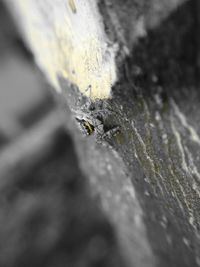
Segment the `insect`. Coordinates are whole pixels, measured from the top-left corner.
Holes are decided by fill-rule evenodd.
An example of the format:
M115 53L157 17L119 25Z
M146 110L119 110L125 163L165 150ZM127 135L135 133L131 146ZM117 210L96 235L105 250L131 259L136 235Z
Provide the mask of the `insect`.
M77 12L76 6L74 1L76 0L68 0L68 2L72 12L75 13Z

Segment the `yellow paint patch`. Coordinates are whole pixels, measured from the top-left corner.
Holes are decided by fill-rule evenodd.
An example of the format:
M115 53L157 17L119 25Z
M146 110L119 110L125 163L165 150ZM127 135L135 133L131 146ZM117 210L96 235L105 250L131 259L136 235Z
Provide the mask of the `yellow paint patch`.
M20 25L25 34L26 39L34 53L36 61L45 73L49 80L55 87L59 91L61 91L58 81L58 74L77 86L82 93L92 98L107 98L110 96L111 86L115 83L116 79L115 50L108 42L97 6L96 1L92 0L82 0L76 1L76 6L74 1L53 0L34 1L36 0L8 0L11 4L15 6L17 15L17 20L22 19ZM74 13L78 11L74 17Z

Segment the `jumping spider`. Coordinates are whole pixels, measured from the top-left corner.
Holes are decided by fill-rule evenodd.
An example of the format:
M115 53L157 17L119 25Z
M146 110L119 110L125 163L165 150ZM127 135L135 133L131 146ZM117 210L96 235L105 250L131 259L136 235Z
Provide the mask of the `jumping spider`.
M105 125L105 121L107 117L113 112L107 109L103 110L104 109L96 110L95 111L95 107L93 103L89 104L91 105L84 105L82 108L79 112L75 112L75 117L80 127L81 131L84 135L89 136L93 135L98 139L102 139L111 138L120 132L120 127L115 125L116 126L109 127Z

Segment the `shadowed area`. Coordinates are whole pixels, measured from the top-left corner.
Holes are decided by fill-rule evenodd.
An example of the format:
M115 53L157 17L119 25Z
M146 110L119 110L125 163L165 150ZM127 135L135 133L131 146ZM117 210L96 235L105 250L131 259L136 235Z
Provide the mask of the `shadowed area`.
M161 266L199 266L199 248L200 244L199 235L200 219L199 215L200 191L200 171L199 167L200 159L199 148L200 144L199 109L200 100L199 81L199 27L198 21L199 11L197 3L193 1L188 1L177 9L174 13L157 28L149 32L147 37L140 39L133 51L131 59L127 59L125 67L122 71L126 78L126 82L122 79L113 91L114 97L109 103L115 114L113 123L121 126L122 130L121 135L111 142L124 160L132 176L132 180L137 190L142 205L145 211L145 219L148 230L148 234L155 253L159 256Z

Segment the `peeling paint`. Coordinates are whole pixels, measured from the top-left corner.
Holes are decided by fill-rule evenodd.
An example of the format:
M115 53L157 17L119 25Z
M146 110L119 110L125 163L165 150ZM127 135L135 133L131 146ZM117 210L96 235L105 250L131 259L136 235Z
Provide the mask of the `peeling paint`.
M16 20L23 30L27 42L34 53L36 62L44 72L51 83L61 93L61 89L58 80L59 75L65 78L70 82L79 88L82 93L94 99L99 98L108 98L111 92L111 88L117 79L115 59L116 46L111 44L104 31L104 27L101 16L98 10L97 1L91 0L68 1L56 0L56 4L50 0L43 1L27 0L8 0L9 4L15 7L15 14Z

